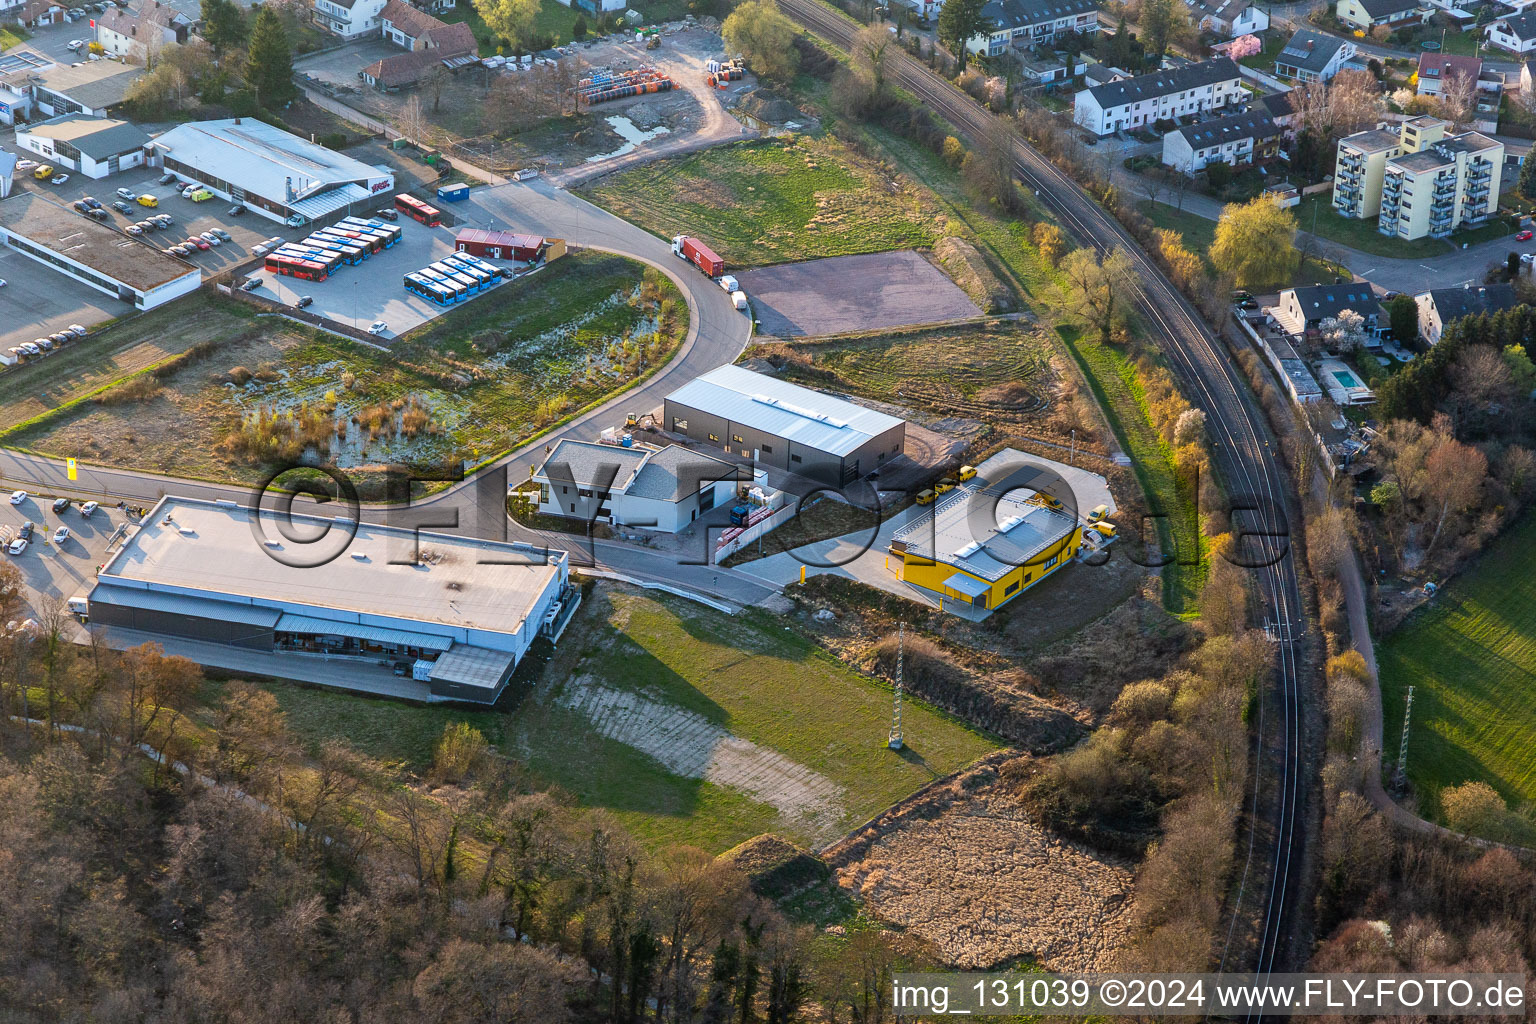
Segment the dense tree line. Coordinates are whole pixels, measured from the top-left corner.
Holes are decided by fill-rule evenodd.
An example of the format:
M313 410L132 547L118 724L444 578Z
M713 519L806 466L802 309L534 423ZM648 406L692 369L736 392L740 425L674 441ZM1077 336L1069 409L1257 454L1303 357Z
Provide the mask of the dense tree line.
M210 691L196 665L147 645L121 654L69 644L56 617L28 638L0 643L0 935L0 1005L12 1021L95 1020L495 1022L636 1021L787 1024L801 1019L880 1022L891 970L911 959L882 930L863 926L842 937L819 936L758 896L731 864L688 846L647 852L608 816L539 789L468 726L449 726L420 779L332 740L307 750L294 738L270 691L235 682Z

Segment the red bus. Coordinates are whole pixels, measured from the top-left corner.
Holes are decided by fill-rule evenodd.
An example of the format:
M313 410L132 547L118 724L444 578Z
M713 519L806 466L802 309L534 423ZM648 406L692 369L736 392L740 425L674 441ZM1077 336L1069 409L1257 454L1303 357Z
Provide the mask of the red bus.
M265 259L265 269L269 272L315 281L325 281L329 275L324 266L315 262L282 255L268 255Z
M397 210L428 226L441 226L441 212L436 208L408 194L398 194L395 198L395 206Z

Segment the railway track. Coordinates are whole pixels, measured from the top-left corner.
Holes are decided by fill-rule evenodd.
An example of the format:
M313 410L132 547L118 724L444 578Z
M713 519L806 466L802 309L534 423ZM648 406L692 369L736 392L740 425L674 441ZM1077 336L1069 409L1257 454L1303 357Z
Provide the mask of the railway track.
M1277 660L1274 685L1258 704L1256 758L1243 869L1229 909L1229 926L1220 958L1223 970L1256 972L1262 977L1291 965L1288 939L1298 933L1302 864L1303 759L1300 678L1296 637L1304 631L1304 618L1284 513L1286 488L1267 426L1220 340L1117 220L1083 191L1079 184L1022 139L1015 139L1012 156L1016 173L1077 241L1102 253L1122 247L1134 262L1146 289L1140 311L1195 404L1206 412L1214 462L1228 489L1237 520L1252 536L1247 546L1267 620L1275 625ZM974 144L990 136L998 120L959 89L901 51L887 59L887 76L942 116ZM782 11L797 23L846 51L861 25L813 0L777 0ZM1238 936L1241 923L1251 918L1259 927L1249 942Z

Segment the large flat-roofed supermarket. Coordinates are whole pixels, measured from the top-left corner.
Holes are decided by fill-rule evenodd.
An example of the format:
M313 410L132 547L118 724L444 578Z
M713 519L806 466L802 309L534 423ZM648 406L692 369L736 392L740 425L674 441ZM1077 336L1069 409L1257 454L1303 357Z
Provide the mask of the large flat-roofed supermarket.
M341 551L349 520L296 514L291 519L233 504L166 496L107 559L88 598L91 624L285 655L271 660L274 674L312 680L317 657L352 660L363 666L408 662L414 679L429 685L431 698L493 703L534 639L557 630L570 611L568 560L562 551L363 523ZM285 535L318 535L323 528L337 532L311 544L287 540ZM336 550L336 556L315 567L316 555Z
M73 212L45 197L27 193L13 196L0 205L0 240L24 255L112 297L147 310L195 290L201 282L199 269L154 247Z

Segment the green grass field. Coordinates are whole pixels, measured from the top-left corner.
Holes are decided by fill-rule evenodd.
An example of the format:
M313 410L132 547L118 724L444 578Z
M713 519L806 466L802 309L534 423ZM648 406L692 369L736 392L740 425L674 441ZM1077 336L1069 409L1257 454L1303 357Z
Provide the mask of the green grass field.
M942 414L974 417L989 420L1018 420L1038 411L1048 402L1055 377L1050 365L1051 346L1044 337L1010 320L982 324L912 331L819 343L797 343L782 350L813 361L808 366L796 358L785 364L784 375L813 387L831 387L878 400L918 406Z
M1437 815L1439 790L1469 781L1485 781L1515 805L1536 801L1536 571L1536 515L1527 513L1522 521L1493 543L1472 568L1458 577L1379 645L1378 656L1384 707L1385 763L1395 764L1407 687L1415 687L1407 769L1426 814Z
M768 140L718 147L685 157L658 161L601 180L582 193L614 213L666 238L685 231L705 239L731 266L746 267L835 256L931 246L935 240L936 205L931 194L921 187L894 188L874 164L858 157L836 140L795 136L786 140Z
M997 748L994 740L908 698L903 713L908 750L899 754L885 748L891 709L891 690L849 669L767 615L726 616L684 601L600 587L592 593L544 674L524 700L506 713L415 706L277 683L269 684L297 738L312 750L328 738L341 738L370 756L422 772L446 723L467 720L505 754L526 766L541 785L557 785L585 806L608 809L648 847L688 842L716 854L764 831L779 831L806 842L826 841L826 831L809 832L742 789L670 771L657 759L615 738L577 705L583 693L598 692L641 698L654 715L710 726L817 774L840 788L834 815L828 822L839 835L925 784ZM664 750L688 742L687 735L667 735Z
M1416 259L1433 257L1449 251L1451 244L1444 240L1425 237L1413 240L1384 236L1377 229L1377 218L1359 219L1341 217L1333 207L1331 193L1318 193L1304 198L1293 210L1300 230L1314 233L1321 237L1369 254L1391 258Z
M29 38L29 34L17 24L5 26L0 26L0 53L25 41Z

